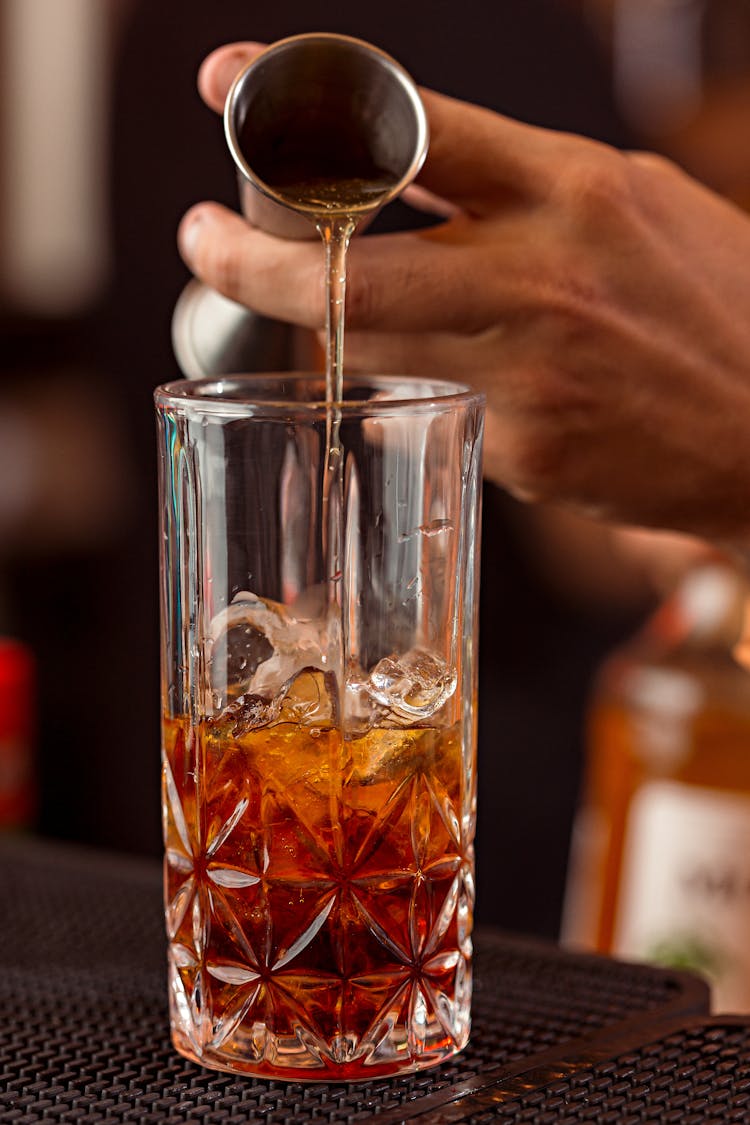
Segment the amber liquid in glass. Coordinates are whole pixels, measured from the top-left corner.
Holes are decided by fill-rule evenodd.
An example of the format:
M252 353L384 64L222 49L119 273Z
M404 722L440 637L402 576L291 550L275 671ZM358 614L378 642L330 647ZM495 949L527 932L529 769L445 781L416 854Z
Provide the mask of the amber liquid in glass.
M306 727L280 719L273 726L246 730L240 710L229 706L221 717L193 727L180 720L165 720L164 810L167 855L166 912L171 943L170 988L180 1019L177 1046L199 1062L276 1078L305 1070L310 1078L360 1079L430 1064L459 1050L468 1038L472 905L472 850L464 835L462 810L469 806L459 724L447 728L375 729L348 739L332 726ZM189 1010L196 992L203 1000L201 1012Z

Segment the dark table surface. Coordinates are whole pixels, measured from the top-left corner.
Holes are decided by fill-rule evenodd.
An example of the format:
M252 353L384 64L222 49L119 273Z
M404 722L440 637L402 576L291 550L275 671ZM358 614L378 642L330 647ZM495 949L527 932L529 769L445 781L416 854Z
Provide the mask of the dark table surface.
M476 943L476 981L471 1044L457 1059L416 1075L349 1085L340 1083L290 1084L219 1074L182 1059L169 1041L160 870L157 864L35 840L7 837L0 846L0 1122L87 1121L267 1122L271 1125L359 1121L487 1122L497 1120L540 1122L750 1121L750 1021L740 1018L709 1018L707 986L690 975L596 957L563 953L554 946L492 931L479 932Z

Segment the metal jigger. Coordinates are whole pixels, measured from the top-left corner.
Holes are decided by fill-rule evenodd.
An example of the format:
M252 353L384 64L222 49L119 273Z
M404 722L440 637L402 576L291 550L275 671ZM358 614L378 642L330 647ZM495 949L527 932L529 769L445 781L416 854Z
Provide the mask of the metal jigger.
M239 73L228 94L223 117L228 146L237 167L241 209L252 225L284 238L318 238L311 210L289 202L271 183L276 162L292 160L303 169L307 161L315 175L335 179L357 174L363 159L387 173L390 184L378 207L394 199L415 178L425 157L428 143L427 121L418 90L406 71L387 54L359 39L317 32L281 40L262 52ZM290 327L263 318L193 280L179 298L172 320L172 341L178 364L187 377L196 378L287 367ZM373 210L357 225L360 231L372 217Z

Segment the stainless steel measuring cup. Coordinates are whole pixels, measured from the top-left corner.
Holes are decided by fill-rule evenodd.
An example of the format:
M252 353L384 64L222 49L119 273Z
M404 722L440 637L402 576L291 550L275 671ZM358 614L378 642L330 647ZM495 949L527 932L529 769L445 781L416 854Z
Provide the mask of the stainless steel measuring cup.
M361 40L337 34L315 33L289 37L268 47L237 75L226 100L224 118L226 139L237 170L242 211L252 224L284 238L317 238L311 215L301 206L293 205L273 186L274 161L294 159L303 167L307 160L319 175L346 175L348 159L354 172L364 158L388 174L390 186L380 206L397 197L418 173L428 149L427 119L416 85L404 69L386 53ZM172 325L173 345L178 364L188 377L217 376L266 365L268 323L199 283L191 282L176 305ZM370 213L357 227L361 230L372 217Z
M390 56L361 40L334 34L304 34L277 42L252 61L235 79L226 101L224 118L227 143L238 169L241 205L251 223L283 237L306 238L316 236L311 217L301 205L292 206L272 185L275 164L290 157L320 175L346 175L364 159L388 173L393 183L382 203L395 198L418 172L426 154L428 139L427 119L416 87L406 71Z

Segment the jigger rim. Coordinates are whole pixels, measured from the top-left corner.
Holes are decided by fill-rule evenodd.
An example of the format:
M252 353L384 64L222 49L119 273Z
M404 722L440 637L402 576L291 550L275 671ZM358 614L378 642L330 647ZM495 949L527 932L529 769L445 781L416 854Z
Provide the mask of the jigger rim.
M382 198L379 206L383 206L395 199L414 179L423 165L429 147L429 128L425 109L416 83L406 69L387 52L362 39L333 32L311 32L286 37L270 44L244 66L235 77L229 89L224 106L224 128L227 143L234 162L249 182L266 197L287 210L293 210L303 214L313 213L314 209L301 205L291 208L287 199L258 176L246 159L239 144L235 119L235 108L249 75L268 61L273 55L282 53L297 45L312 45L316 42L334 43L349 47L381 61L399 82L414 110L416 129L416 140L413 157L408 167Z

